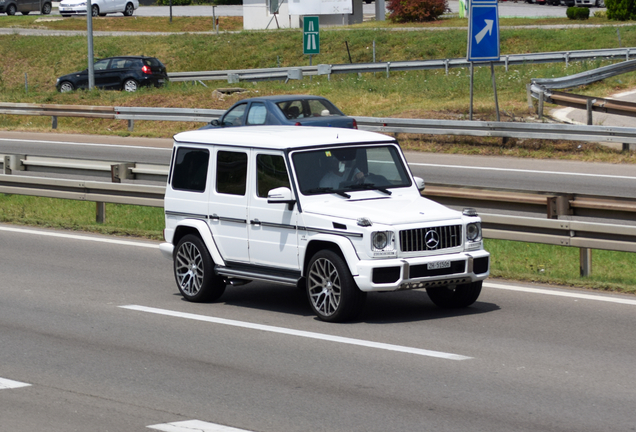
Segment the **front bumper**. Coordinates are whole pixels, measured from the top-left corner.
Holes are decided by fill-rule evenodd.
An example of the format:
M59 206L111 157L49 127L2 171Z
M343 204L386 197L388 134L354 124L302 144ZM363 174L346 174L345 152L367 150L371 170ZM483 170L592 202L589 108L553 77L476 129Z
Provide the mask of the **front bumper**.
M486 279L489 275L490 265L490 254L484 250L414 258L382 260L363 260L357 263L358 274L353 277L361 291L369 292L378 291L392 291L469 283ZM446 262L450 262L450 267L437 269L428 267L435 267L435 263Z

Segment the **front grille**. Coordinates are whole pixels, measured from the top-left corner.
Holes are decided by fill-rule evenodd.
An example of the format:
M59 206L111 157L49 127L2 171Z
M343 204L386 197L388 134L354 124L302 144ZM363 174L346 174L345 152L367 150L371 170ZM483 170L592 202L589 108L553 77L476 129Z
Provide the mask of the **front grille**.
M399 231L401 252L432 251L456 247L461 245L462 241L462 225L447 226L422 228Z

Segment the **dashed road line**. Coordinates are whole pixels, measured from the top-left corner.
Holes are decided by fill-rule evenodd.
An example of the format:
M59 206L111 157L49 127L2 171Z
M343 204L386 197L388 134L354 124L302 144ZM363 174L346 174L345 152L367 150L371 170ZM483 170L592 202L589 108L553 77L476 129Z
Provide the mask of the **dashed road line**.
M421 349L412 347L389 344L351 338L298 330L226 319L202 315L149 307L136 305L119 306L125 309L168 316L244 328L319 340L378 349L405 353L451 360L467 360L473 358L465 356L451 353Z
M7 389L12 389L31 386L31 384L21 382L3 378L0 377L0 390Z
M230 427L213 423L205 422L198 420L189 420L148 426L147 428L153 429L165 432L252 432L247 430Z

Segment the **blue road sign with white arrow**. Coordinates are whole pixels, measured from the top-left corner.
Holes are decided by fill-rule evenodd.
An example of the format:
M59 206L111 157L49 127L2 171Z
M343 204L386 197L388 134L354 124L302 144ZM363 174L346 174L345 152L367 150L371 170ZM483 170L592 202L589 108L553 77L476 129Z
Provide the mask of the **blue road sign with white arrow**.
M470 6L467 59L469 61L495 61L500 59L499 35L498 6L496 1L471 1Z

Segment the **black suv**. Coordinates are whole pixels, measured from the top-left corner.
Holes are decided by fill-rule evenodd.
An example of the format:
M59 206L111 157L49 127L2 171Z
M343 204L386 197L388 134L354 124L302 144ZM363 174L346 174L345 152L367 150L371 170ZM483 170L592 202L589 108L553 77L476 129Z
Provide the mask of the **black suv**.
M134 92L141 86L151 86L160 87L169 80L165 66L157 58L142 56L118 56L99 60L94 63L94 72L95 86L100 88L107 89L125 90L129 92ZM56 87L59 92L66 92L81 88L88 88L88 70L67 74L57 79Z

